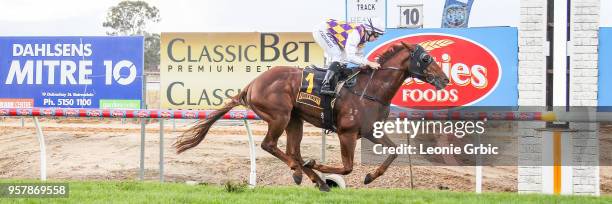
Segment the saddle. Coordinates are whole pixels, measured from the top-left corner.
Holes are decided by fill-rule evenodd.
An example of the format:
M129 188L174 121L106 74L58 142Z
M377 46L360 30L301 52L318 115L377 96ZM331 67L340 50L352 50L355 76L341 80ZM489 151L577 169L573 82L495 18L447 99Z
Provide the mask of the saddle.
M332 97L327 95L321 95L320 92L323 80L327 70L311 65L303 69L300 89L296 101L299 103L307 105L316 108L321 109L321 116L323 128L330 131L336 131L333 109L338 94L342 87L350 88L356 84L356 75L360 72L358 71L353 72L351 69L343 69L337 73L339 75L337 83L332 82L330 83L335 84L334 89L336 94Z

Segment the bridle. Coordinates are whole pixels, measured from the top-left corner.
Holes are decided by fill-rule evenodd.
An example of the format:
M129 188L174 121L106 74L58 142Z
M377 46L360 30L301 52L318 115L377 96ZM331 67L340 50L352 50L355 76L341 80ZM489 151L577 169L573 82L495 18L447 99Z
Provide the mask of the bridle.
M425 72L426 68L434 61L431 57L425 50L422 46L416 44L416 48L410 53L410 58L405 59L410 61L410 69L404 71L411 77L415 77L421 80L426 81L431 81ZM376 70L374 70L371 75L364 89L361 94L355 92L352 88L348 88L349 92L354 94L360 96L360 98L365 98L379 103L384 106L390 106L389 102L382 101L376 97L365 94L366 91L374 74L375 74ZM388 70L403 71L399 68L393 67L387 67L383 70ZM402 64L406 63L404 61Z
M404 72L407 72L410 77L414 77L418 78L422 80L428 78L427 73L426 75L425 71L427 68L433 61L431 57L425 50L422 46L418 45L416 45L415 50L411 51L410 56L411 57L405 60L410 60L410 69L408 69ZM383 69L388 69L392 70L401 71L401 69L400 68L392 67L387 67Z

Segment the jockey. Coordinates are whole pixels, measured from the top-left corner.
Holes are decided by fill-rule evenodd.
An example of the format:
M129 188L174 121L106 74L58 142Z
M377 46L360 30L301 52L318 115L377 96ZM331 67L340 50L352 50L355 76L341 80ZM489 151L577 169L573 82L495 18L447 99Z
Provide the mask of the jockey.
M385 34L385 27L383 23L377 19L373 18L362 24L356 23L349 23L342 21L330 19L323 23L316 26L313 32L313 36L318 45L322 47L328 62L331 62L324 79L321 94L328 95L334 95L334 89L330 83L340 69L345 66L348 62L362 66L366 65L374 69L380 68L380 64L376 62L370 61L364 56L363 50L365 43L377 40L379 36Z

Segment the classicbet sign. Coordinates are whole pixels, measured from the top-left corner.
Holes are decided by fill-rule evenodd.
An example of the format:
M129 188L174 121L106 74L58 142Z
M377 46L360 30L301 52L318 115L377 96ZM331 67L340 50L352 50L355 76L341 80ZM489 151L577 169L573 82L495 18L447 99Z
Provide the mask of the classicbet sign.
M139 108L142 95L143 55L143 37L0 37L0 108L20 107L18 108L40 107L85 108Z
M432 86L415 78L408 78L392 100L392 104L404 107L427 106L449 106L453 107L473 105L488 106L516 106L518 101L517 86L517 33L515 28L478 28L474 29L443 29L391 30L384 38L379 40L378 44L367 48L369 52L368 57L372 61L389 47L402 41L408 43L421 45L432 55L451 81L444 90L437 90Z
M226 99L235 95L257 76L272 67L282 65L304 67L312 64L323 65L323 51L314 41L311 33L252 33L161 33L161 65L160 69L161 89L161 107L169 109L216 109L222 106Z

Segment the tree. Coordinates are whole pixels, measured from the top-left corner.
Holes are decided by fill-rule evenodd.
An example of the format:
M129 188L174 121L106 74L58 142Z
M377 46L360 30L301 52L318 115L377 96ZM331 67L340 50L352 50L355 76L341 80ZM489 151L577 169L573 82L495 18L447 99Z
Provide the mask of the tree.
M102 25L109 28L113 30L106 33L109 35L142 35L146 34L146 27L148 23L156 23L161 20L158 9L154 6L149 6L149 4L143 1L122 1L116 6L111 7L107 15L106 20Z
M112 29L106 33L109 35L114 36L127 36L142 35L145 39L144 45L145 53L145 68L148 69L155 68L159 65L160 43L160 35L155 33L154 34L147 32L147 26L151 23L157 23L161 20L159 10L154 6L150 6L147 2L141 1L122 1L117 5L110 8L107 14L106 21L102 23L104 27Z
M145 68L152 69L156 69L160 64L160 35L156 33L152 34L146 34L144 44L145 50L144 56L145 60Z

